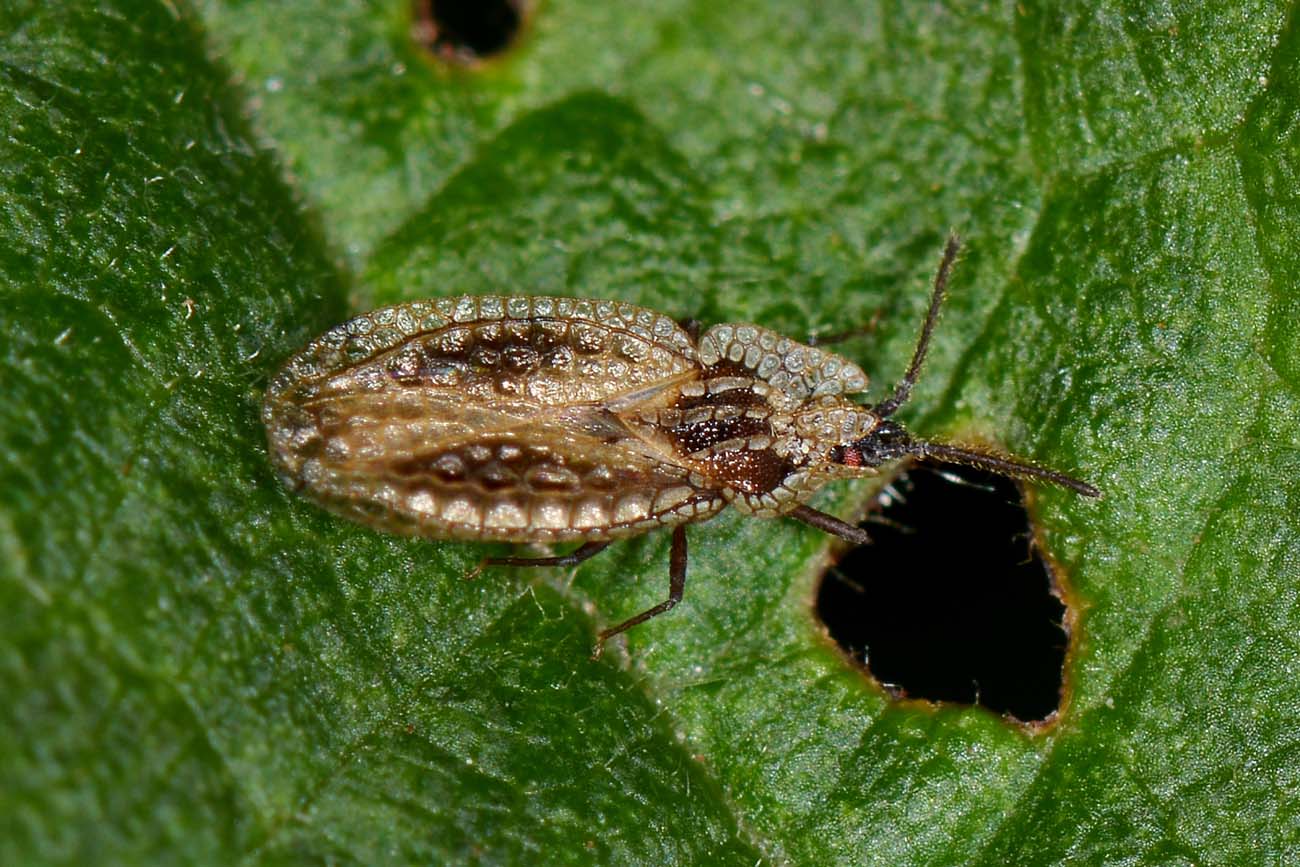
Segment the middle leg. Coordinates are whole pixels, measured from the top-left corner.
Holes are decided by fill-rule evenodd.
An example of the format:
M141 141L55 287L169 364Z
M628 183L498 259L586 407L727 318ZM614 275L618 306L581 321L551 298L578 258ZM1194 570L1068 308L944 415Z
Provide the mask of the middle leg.
M605 642L610 638L672 609L683 598L688 558L687 549L686 524L681 524L674 528L671 545L670 558L670 582L669 597L664 601L612 627L602 630L598 635L598 640L592 654L592 659L598 659L603 652Z

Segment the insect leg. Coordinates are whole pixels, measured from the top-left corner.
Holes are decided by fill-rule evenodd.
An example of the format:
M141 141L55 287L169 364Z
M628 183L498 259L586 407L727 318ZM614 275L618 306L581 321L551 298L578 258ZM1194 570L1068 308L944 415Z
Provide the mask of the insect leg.
M584 560L588 560L610 546L610 538L602 542L587 542L571 554L565 554L561 556L486 556L465 578L472 580L489 565L576 565Z
M581 563L590 558L611 544L610 540L586 542L573 552L566 555L546 557L518 557L514 556L485 558L479 568L492 565L524 567L538 567L569 566Z
M685 525L678 525L673 532L670 554L670 586L668 599L649 609L644 611L617 625L603 630L598 635L598 640L592 654L592 659L598 659L603 651L605 643L608 639L648 620L670 610L683 598L687 567L687 542Z
M836 536L856 545L870 544L870 536L865 530L807 506L800 506L789 512L789 516L818 529Z
M688 317L677 320L677 324L688 334L691 339L692 343L697 342L702 329L702 325L701 321L693 317Z

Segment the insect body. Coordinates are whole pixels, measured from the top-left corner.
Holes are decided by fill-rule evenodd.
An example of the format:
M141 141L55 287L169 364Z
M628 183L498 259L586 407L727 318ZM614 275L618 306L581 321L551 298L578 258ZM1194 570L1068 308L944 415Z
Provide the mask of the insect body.
M873 475L882 464L906 456L968 463L1011 475L1040 478L1095 497L1097 489L1062 474L989 454L914 439L888 418L906 401L924 358L958 243L952 238L944 254L927 319L909 370L891 397L871 407L848 399L867 388L867 376L849 360L753 325L718 324L696 337L663 314L620 302L550 297L462 297L417 301L372 311L330 330L290 359L267 390L263 414L273 460L284 482L333 512L374 527L417 536L511 542L583 542L571 555L537 558L493 558L485 562L510 565L563 565L581 562L614 540L672 526L669 599L599 634L598 653L606 639L671 608L683 595L687 558L685 525L711 517L729 506L758 517L790 516L856 543L866 542L865 531L804 505L814 492L829 481Z

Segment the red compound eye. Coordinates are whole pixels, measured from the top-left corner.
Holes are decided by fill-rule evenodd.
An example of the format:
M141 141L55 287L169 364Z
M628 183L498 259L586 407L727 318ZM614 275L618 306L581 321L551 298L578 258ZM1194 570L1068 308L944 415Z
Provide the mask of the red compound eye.
M860 467L863 463L861 451L853 446L837 446L831 450L830 458L832 462L851 467Z

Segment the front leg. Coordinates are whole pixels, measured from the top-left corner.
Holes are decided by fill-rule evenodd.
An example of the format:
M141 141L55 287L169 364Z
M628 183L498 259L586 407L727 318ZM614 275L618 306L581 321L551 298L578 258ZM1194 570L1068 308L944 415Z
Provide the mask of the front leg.
M824 532L834 535L855 545L863 545L870 544L871 540L866 531L826 513L801 505L788 513L789 516Z
M598 635L598 640L592 654L592 659L598 659L603 652L605 643L608 639L648 620L670 610L683 598L688 559L686 531L686 524L681 524L674 528L672 538L670 556L670 586L668 599L636 615L615 626L602 630Z

